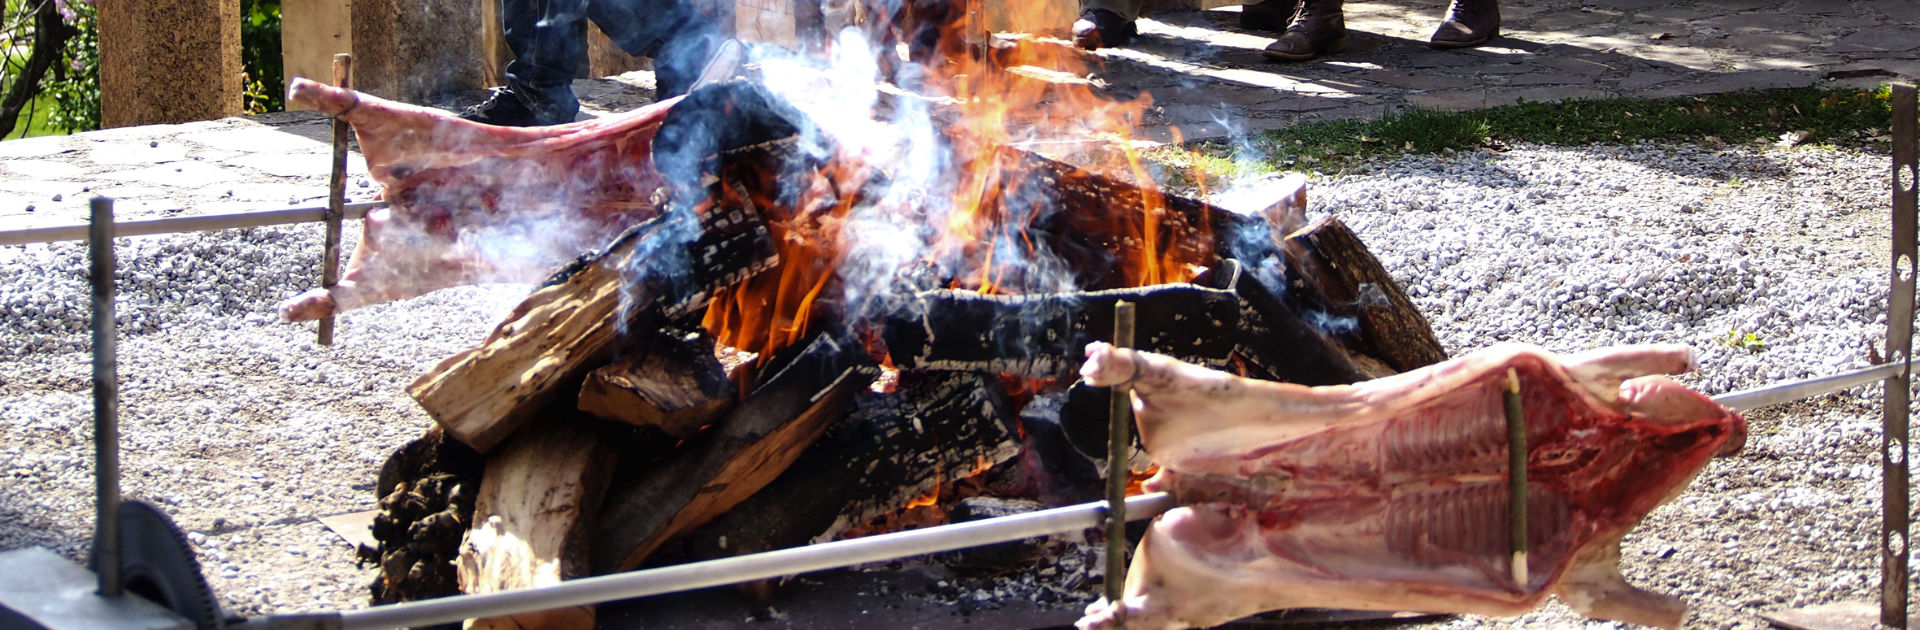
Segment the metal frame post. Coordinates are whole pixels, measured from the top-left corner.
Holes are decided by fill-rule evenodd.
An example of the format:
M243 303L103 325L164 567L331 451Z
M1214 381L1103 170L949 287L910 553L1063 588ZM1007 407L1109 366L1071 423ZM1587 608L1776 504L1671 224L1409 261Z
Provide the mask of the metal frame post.
M1902 366L1901 371L1884 382L1885 401L1881 455L1883 468L1883 519L1879 544L1882 559L1881 622L1888 627L1907 628L1909 513L1909 435L1911 367L1910 358L1915 300L1916 246L1916 186L1920 186L1920 167L1916 165L1916 91L1913 85L1893 85L1892 90L1892 256L1886 357Z
M93 373L96 503L96 526L93 554L100 596L117 597L122 595L118 509L120 500L118 477L117 376L117 324L115 320L115 268L113 199L95 196L90 202L91 218L89 241L92 311Z

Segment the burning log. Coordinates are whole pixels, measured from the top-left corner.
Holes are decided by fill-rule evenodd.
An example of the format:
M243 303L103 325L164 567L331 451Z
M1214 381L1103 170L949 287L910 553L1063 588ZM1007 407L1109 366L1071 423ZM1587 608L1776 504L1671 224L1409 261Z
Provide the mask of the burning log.
M887 320L882 335L890 358L903 369L970 370L1045 378L1069 377L1077 368L1079 351L1087 342L1104 338L1113 327L1113 304L1122 300L1138 304L1142 347L1215 367L1226 364L1235 340L1219 332L1238 328L1239 301L1232 291L1192 284L1176 283L1146 287L1075 293L996 295L965 291L941 290L922 292L901 302Z
M1428 323L1398 284L1352 231L1336 218L1326 217L1285 238L1285 248L1300 277L1342 314L1358 318L1360 333L1370 355L1380 358L1395 370L1408 371L1443 361L1448 357Z
M1370 372L1363 367L1369 359L1349 352L1304 318L1289 303L1271 294L1268 282L1259 281L1255 274L1247 273L1232 284L1242 301L1242 334L1237 336L1236 356L1242 364L1269 380L1309 385L1325 385L1352 383L1370 378ZM1234 273L1240 273L1245 267L1233 265ZM1273 284L1285 285L1276 280Z
M683 222L671 214L642 223L621 236L601 254L588 256L527 298L480 345L449 357L410 384L408 392L450 435L484 453L521 426L561 391L575 391L588 371L604 363L629 330L645 330L684 315L705 304L710 291L768 268L776 257L766 231L751 211L715 209L702 215L700 228L689 238L681 236Z
M683 450L649 467L611 490L592 537L591 561L596 573L633 569L665 541L709 521L743 501L782 473L832 422L842 416L853 393L870 381L863 351L833 335L821 334L797 352L781 369L706 432L689 442Z
M555 584L564 579L585 576L588 523L597 509L617 455L593 426L581 421L560 421L529 430L490 455L474 509L473 526L462 543L456 566L462 593L487 593ZM468 628L544 630L591 629L595 619L592 606L577 606L496 618L469 620Z
M858 392L849 416L832 425L778 478L731 511L670 544L675 560L695 560L799 546L836 537L842 532L895 511L917 498L935 494L941 485L971 476L986 465L999 466L1021 451L1012 402L995 378L977 373L905 374L898 390L890 394Z
M715 355L715 344L710 337L698 332L674 333L662 331L638 351L589 373L581 388L578 401L579 410L598 417L644 427L654 427L671 437L686 438L731 407L735 399L734 377Z

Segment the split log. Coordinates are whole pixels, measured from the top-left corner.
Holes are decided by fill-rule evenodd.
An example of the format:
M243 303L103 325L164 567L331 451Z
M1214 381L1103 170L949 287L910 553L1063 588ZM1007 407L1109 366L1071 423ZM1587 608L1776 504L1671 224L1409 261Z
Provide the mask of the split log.
M769 485L719 518L670 543L674 563L794 547L836 538L843 531L901 509L912 499L934 493L940 485L978 473L983 464L998 467L1022 450L1010 399L997 379L978 372L906 373L894 393L857 392L853 410L809 446L789 468Z
M488 457L486 471L475 505L474 524L462 544L456 565L461 591L472 595L551 585L588 574L586 559L588 523L599 506L616 454L591 424L583 420L552 422L519 433ZM595 619L592 605L520 613L506 617L467 620L466 628L543 630L592 629Z
M1352 231L1336 218L1326 217L1285 238L1286 248L1301 277L1335 308L1346 308L1359 322L1360 334L1367 348L1366 354L1377 357L1396 370L1404 372L1443 361L1448 357L1428 323L1398 284Z
M1235 345L1227 332L1239 327L1239 300L1232 291L1195 284L1175 283L1135 288L1069 293L1002 295L950 290L925 291L900 301L886 320L881 335L890 358L902 369L963 370L1013 374L1038 378L1071 377L1078 367L1085 344L1112 336L1114 303L1125 300L1137 304L1140 338L1136 346L1218 368L1226 363Z
M581 388L578 400L578 410L603 419L618 421L641 427L656 427L671 438L687 438L731 407L737 396L732 376L716 356L713 340L702 332L661 332L635 352L590 372Z
M450 435L484 453L529 420L560 392L576 392L586 372L605 363L630 330L645 330L677 318L706 303L713 287L731 284L771 266L777 257L767 231L752 210L714 208L701 214L698 226L678 211L631 228L601 253L585 256L527 298L479 345L449 357L412 382L407 391Z
M610 492L592 538L591 560L596 573L631 570L667 540L712 520L755 493L783 472L833 421L842 417L853 393L870 382L874 371L865 349L834 335L823 334L791 354L796 356L717 423L691 441L681 451L617 484Z
M1269 285L1237 261L1228 261L1219 272L1235 276L1228 284L1241 300L1240 332L1235 336L1237 357L1264 379L1308 385L1325 385L1353 383L1368 378L1368 373L1357 364L1354 356L1273 293Z

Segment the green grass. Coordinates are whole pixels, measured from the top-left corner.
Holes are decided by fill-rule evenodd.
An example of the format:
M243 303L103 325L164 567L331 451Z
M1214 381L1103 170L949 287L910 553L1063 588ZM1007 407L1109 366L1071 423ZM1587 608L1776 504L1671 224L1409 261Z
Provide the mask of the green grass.
M1814 88L1781 89L1659 100L1612 99L1558 103L1529 103L1458 113L1415 110L1371 120L1349 120L1298 126L1264 133L1237 144L1210 143L1159 150L1150 155L1174 175L1170 185L1215 185L1220 180L1244 175L1287 170L1335 172L1371 159L1478 149L1501 150L1520 142L1565 146L1646 141L1773 145L1786 133L1806 132L1801 143L1885 149L1891 115L1886 86L1873 90Z

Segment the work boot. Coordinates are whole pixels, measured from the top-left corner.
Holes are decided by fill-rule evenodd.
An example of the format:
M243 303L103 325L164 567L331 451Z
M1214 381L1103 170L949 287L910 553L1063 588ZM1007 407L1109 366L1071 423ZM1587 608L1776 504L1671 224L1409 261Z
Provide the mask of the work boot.
M1263 1L1243 5L1240 13L1239 24L1242 29L1280 32L1285 30L1290 19L1296 12L1299 0L1261 0Z
M1264 54L1268 59L1288 61L1304 61L1321 55L1341 52L1346 48L1347 42L1343 13L1343 0L1303 0L1291 23L1275 42L1266 47Z
M1479 46L1499 35L1500 15L1496 0L1453 0L1445 19L1431 37L1430 46L1436 48L1455 48Z
M461 118L490 125L516 127L548 126L573 122L578 110L578 102L572 98L571 90L567 90L565 102L531 103L524 95L510 87L494 88L486 101L461 111Z
M1096 50L1103 47L1115 47L1128 45L1137 34L1136 23L1106 9L1086 9L1072 26L1072 34L1074 43L1081 48L1088 50Z

